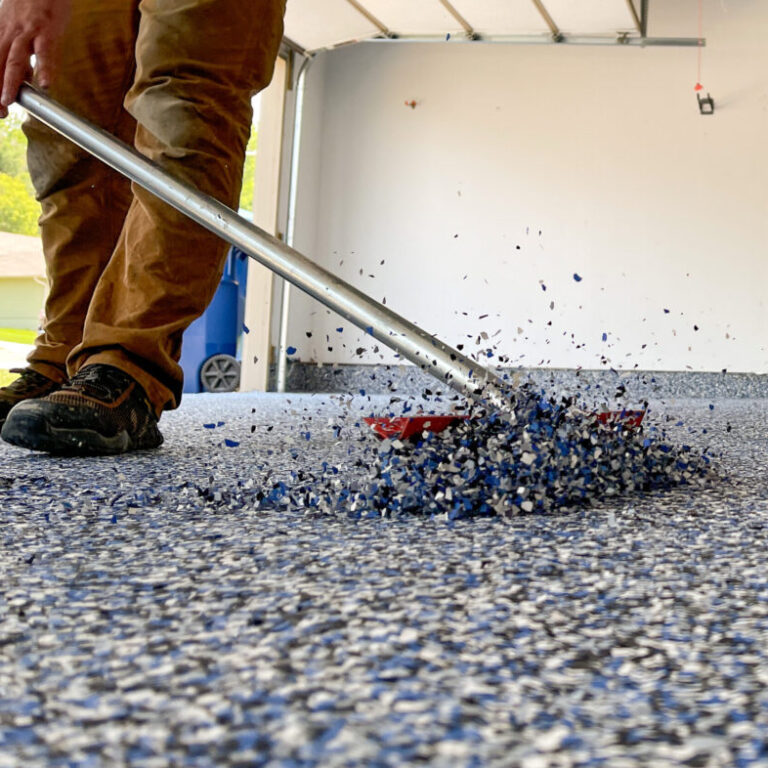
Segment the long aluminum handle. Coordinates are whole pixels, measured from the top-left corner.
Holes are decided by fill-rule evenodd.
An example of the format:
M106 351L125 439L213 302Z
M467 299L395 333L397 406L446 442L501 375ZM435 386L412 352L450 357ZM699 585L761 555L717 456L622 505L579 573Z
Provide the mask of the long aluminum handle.
M29 113L125 176L222 238L318 300L386 345L462 394L502 407L509 404L505 385L499 377L390 310L261 229L240 217L226 206L173 177L132 148L80 117L29 85L22 85L17 100Z

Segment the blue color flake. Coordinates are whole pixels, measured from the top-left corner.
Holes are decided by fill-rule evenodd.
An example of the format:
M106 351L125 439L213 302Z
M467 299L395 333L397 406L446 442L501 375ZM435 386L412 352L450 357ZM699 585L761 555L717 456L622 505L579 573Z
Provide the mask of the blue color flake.
M297 350L294 346L290 346L286 348L286 352L288 355L292 355L296 354Z
M604 332L603 334L602 332L602 341L605 342L606 342L608 338L608 334Z
M224 441L226 447L236 447L240 445L239 441L232 440L227 438Z
M582 280L582 278L578 273L574 273L573 276L574 281L579 282L583 281Z

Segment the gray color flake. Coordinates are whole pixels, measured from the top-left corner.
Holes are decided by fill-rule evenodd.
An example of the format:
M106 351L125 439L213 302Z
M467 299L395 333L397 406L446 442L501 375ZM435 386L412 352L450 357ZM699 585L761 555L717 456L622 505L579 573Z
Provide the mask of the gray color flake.
M460 766L716 766L768 764L768 570L767 400L652 400L646 429L665 429L665 443L713 455L706 478L664 490L604 493L579 506L550 505L545 513L450 518L450 514L370 514L371 476L397 455L371 437L361 418L390 408L388 397L198 395L162 420L167 444L157 452L96 459L60 459L0 446L0 768L127 766L143 767ZM522 476L507 477L509 492L535 506L547 474L538 455L536 488ZM602 445L605 477L620 478L627 464L614 443ZM441 506L465 492L463 484L446 481ZM444 477L459 477L460 449L445 461ZM497 466L505 448L498 446L475 463ZM568 474L560 465L558 483L569 485ZM353 501L320 504L333 496Z

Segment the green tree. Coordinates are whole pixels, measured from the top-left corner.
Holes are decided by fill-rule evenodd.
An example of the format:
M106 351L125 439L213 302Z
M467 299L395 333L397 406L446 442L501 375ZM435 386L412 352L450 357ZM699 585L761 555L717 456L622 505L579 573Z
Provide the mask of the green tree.
M253 210L254 186L256 159L258 139L258 134L256 124L252 128L246 151L246 155L239 207L247 210L251 213Z
M20 234L39 235L37 221L40 212L39 206L34 197L33 189L26 165L26 141L21 128L23 117L19 110L12 109L7 118L0 121L0 230Z
M0 172L0 231L29 235L39 235L37 220L40 214L40 209L37 202L27 189L24 179Z
M26 139L21 129L22 117L16 110L12 110L6 119L0 121L0 172L16 177L28 177L26 161Z

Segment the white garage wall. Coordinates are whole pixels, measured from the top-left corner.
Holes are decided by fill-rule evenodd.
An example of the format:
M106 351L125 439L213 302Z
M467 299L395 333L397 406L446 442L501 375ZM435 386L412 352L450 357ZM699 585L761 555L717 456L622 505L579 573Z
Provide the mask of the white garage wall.
M320 55L309 76L297 247L387 305L452 344L467 342L466 352L476 350L475 337L483 330L512 362L525 366L685 370L768 371L768 343L765 302L768 169L768 3L708 0L705 10L704 86L717 101L715 116L700 116L694 95L697 49L541 46L365 44ZM385 349L373 355L371 341L296 290L289 339L301 361L377 363L394 359ZM653 3L651 34L696 36L696 2Z

